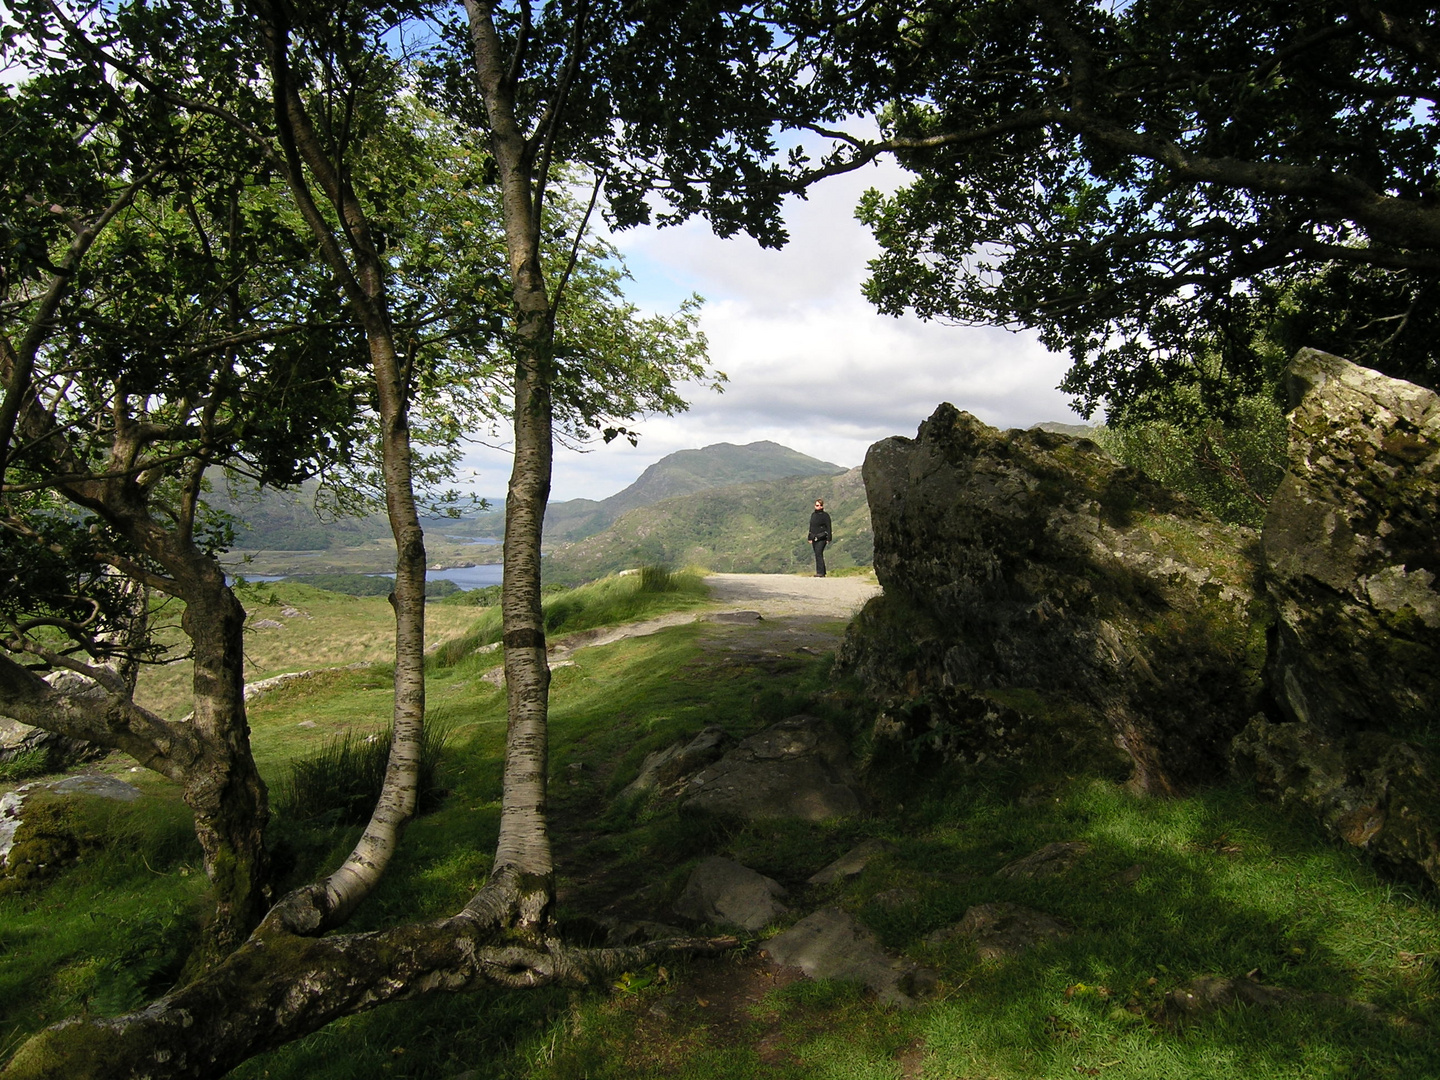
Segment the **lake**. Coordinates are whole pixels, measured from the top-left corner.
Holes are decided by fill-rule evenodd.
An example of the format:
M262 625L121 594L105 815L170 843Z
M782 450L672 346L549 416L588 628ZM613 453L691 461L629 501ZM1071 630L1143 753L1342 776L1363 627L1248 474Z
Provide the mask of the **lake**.
M502 584L503 564L496 563L427 571L427 579L432 580L442 579L452 581L463 589L473 589ZM251 583L271 582L283 580L283 576L267 575L248 575L244 578ZM305 575L284 575L304 583ZM389 573L369 575L394 579L395 573ZM227 581L233 583L234 577L227 575Z

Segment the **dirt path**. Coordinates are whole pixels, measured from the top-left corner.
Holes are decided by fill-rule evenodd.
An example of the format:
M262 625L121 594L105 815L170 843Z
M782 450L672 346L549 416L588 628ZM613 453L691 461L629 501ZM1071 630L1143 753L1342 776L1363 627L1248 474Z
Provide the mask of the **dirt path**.
M737 574L715 573L704 579L711 592L712 605L699 611L678 612L620 626L577 632L553 642L549 651L551 667L563 662L578 649L603 645L630 638L646 636L667 628L700 620L738 624L782 620L806 626L850 617L871 597L881 592L880 586L868 577L822 578L772 574ZM802 626L790 625L791 633L799 633Z
M793 575L714 573L705 579L714 600L721 604L759 611L766 618L794 615L811 615L846 618L854 614L868 599L881 591L880 586L870 577L830 577L822 578Z

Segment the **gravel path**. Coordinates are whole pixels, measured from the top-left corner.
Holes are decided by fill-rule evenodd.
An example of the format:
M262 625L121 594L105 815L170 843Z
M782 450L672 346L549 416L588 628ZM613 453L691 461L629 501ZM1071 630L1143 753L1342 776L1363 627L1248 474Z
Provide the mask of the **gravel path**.
M871 597L881 592L880 586L869 577L830 577L822 578L793 575L716 573L706 576L705 581L710 588L713 600L728 607L742 607L757 611L766 618L791 615L812 615L846 618L852 615Z
M549 650L551 668L566 662L577 649L609 644L627 638L647 636L666 628L700 620L740 624L752 622L757 614L764 620L793 619L808 625L824 620L849 619L868 599L882 591L870 578L856 577L819 578L791 575L714 573L704 579L711 592L712 606L706 610L672 613L639 622L574 633L552 643Z

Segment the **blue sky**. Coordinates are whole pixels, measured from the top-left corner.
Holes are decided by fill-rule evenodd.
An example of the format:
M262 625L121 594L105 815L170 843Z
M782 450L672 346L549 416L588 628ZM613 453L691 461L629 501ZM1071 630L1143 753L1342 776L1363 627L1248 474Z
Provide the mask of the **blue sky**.
M784 250L767 251L748 238L717 239L702 220L669 229L640 228L613 236L634 278L627 292L634 303L648 310L671 311L693 291L707 299L701 315L714 365L730 377L723 395L691 387L689 413L642 420L639 447L620 442L581 453L557 448L552 499L603 498L625 488L649 464L675 450L726 442L740 444L769 439L844 467L859 465L870 444L894 434L910 436L940 401L948 401L999 427L1025 426L1044 421L1080 422L1056 387L1067 366L1064 358L1047 353L1032 337L988 328L962 328L878 315L860 293L866 262L877 250L868 230L854 219L853 209L866 187L894 188L905 175L895 165L883 164L818 184L807 201L793 200L785 215L793 238ZM467 456L461 478L483 496L503 495L511 464L504 450L476 446Z

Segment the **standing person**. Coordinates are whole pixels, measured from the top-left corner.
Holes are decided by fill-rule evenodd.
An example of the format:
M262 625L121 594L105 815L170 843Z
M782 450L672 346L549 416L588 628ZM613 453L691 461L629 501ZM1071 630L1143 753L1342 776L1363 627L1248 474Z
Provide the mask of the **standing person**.
M832 526L830 515L824 511L824 499L817 499L809 522L808 537L814 552L817 577L826 577L826 566L824 560L824 549L831 540Z

